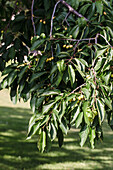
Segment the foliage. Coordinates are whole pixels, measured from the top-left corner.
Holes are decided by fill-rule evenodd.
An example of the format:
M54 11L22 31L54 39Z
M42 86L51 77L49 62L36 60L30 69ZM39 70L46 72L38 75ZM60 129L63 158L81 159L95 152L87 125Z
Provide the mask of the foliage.
M112 99L113 95L113 40L113 26L112 22L113 16L113 5L112 1L102 0L95 1L87 0L65 1L61 0L56 2L55 0L50 1L44 0L32 1L25 1L21 3L17 2L13 5L6 1L2 0L1 5L5 9L1 17L1 37L0 60L0 70L4 77L1 83L1 88L9 88L11 100L15 103L22 98L26 103L30 98L30 105L33 112L34 113L29 122L28 135L28 139L36 134L39 136L38 145L39 150L42 152L50 150L52 142L57 136L59 145L61 147L63 143L64 137L72 125L80 129L80 136L81 140L80 145L83 146L88 137L91 144L91 147L94 148L95 140L104 138L103 137L102 125L106 114L107 116L109 125L113 130L113 103ZM11 11L7 17L7 10ZM28 59L24 59L26 55Z

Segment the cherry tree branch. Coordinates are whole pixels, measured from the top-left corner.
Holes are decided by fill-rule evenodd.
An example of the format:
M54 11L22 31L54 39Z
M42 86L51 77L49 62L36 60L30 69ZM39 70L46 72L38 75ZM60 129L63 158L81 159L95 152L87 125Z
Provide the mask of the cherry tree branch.
M76 15L81 18L84 17L86 21L90 21L82 15L80 14L75 10L73 9L75 8L73 8L67 3L63 0L61 0L61 2L64 6L68 8L69 12L70 12Z
M66 16L62 23L66 22L68 26L70 26L67 20L68 17L70 16L71 12L69 11Z
M69 94L68 95L68 96L72 94L76 91L82 87L86 85L86 83L83 84L79 86L75 89Z
M52 38L52 34L53 26L53 21L56 9L58 5L61 1L62 0L60 0L55 4L53 12L51 19L51 23L50 36L50 40Z
M89 22L89 20L82 15L80 14L76 10L74 10L74 8L71 7L69 4L64 1L64 0L60 0L55 4L53 12L51 19L50 39L52 39L52 30L53 30L53 19L54 19L55 12L58 5L61 2L62 4L68 8L69 12L65 18L64 21L66 21L67 18L70 15L70 13L72 13L78 16L79 17L81 18L84 17L86 21L88 21ZM67 23L68 24L68 23ZM68 25L69 26L69 25Z
M33 16L34 18L33 10L34 4L34 0L32 0L31 13L31 18L34 31L34 36L36 36L36 30L34 21Z

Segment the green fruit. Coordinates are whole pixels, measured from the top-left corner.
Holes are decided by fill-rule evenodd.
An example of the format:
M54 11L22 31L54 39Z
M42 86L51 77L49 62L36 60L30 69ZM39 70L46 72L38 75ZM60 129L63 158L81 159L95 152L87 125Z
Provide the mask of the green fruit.
M46 37L45 33L41 33L40 37L44 39L46 38Z

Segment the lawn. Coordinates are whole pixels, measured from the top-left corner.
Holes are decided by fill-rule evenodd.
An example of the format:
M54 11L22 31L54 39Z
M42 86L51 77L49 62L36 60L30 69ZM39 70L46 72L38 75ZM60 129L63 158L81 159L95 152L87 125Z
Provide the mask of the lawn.
M7 90L3 90L5 91L0 91L0 170L24 170L29 169L27 170L53 169L57 170L58 169L87 169L113 169L113 133L106 123L104 123L104 141L100 143L100 141L96 143L96 149L90 149L88 142L82 149L79 145L79 140L78 131L73 128L70 131L67 137L65 137L65 141L63 147L59 148L56 140L53 144L53 146L50 152L42 154L38 152L37 147L36 140L37 142L37 136L31 140L26 140L27 128L28 122L30 117L32 113L29 108L29 103L25 103L21 102L16 105L14 105L10 102Z

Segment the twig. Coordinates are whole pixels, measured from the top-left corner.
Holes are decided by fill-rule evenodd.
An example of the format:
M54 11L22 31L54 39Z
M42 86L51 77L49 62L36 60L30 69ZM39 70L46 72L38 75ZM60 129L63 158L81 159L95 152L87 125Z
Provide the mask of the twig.
M73 58L76 51L76 49L80 41L79 39L75 46L73 56Z
M52 34L53 26L53 21L55 13L57 6L61 1L62 0L60 0L55 4L53 12L51 19L51 23L50 36L50 40L52 38Z
M69 94L68 95L68 96L72 94L76 91L82 87L86 85L86 83L85 83L81 85L75 89Z
M106 42L108 45L112 47L110 43L108 41L103 35L98 33L97 36L101 36Z
M67 3L63 0L61 0L61 3L69 9L69 13L70 12L76 15L81 18L84 17L86 21L90 21L82 15L80 14L75 10Z
M34 0L32 0L31 13L31 18L34 31L34 35L36 36L36 30L34 21L33 16L34 18L33 10L34 4Z
M67 19L71 13L70 11L69 11L66 16L62 23L66 22L68 26L70 26L67 20Z

